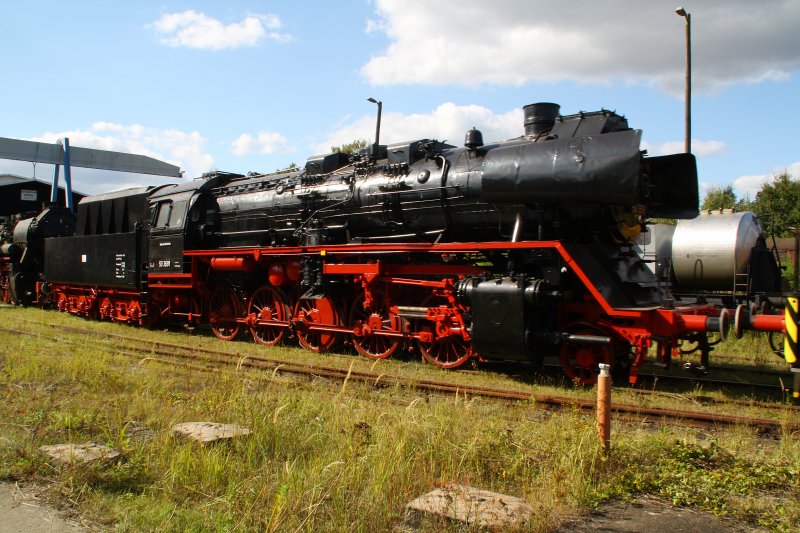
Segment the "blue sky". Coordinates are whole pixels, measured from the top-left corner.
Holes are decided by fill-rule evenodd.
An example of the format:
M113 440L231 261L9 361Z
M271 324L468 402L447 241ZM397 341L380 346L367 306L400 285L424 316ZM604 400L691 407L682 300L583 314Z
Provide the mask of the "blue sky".
M607 108L626 115L632 127L642 129L645 146L652 155L683 151L684 20L675 14L676 0L613 0L583 1L497 0L490 2L468 0L210 1L72 1L2 2L0 18L3 81L0 85L0 136L50 142L66 136L72 145L141 153L180 165L189 180L210 169L270 172L355 139L372 139L376 107L365 99L371 96L383 102L382 143L430 137L461 145L465 131L475 125L489 142L522 134L522 105L540 101L559 102L563 114ZM683 5L692 17L693 87L693 146L703 187L734 185L739 196L752 195L775 173L787 169L800 180L800 104L800 0L686 0ZM156 177L74 169L74 189L96 194L134 185L164 182ZM0 159L0 172L31 176L35 170L31 164ZM40 164L35 169L38 179L50 180L53 168Z

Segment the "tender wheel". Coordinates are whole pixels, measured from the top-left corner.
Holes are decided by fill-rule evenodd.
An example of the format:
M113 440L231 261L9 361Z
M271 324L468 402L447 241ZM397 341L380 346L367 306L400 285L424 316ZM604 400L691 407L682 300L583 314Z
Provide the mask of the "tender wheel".
M612 364L613 356L611 347L606 345L586 344L575 343L577 344L566 344L562 347L560 355L560 364L565 373L571 380L586 385L594 385L600 372L599 363ZM577 334L594 335L603 334L594 328L587 327L573 332Z
M114 306L111 300L107 297L103 297L99 302L98 307L99 320L113 320L113 316Z
M400 338L373 334L376 331L390 331L397 332L401 331L401 319L387 310L383 294L375 291L372 310L364 309L364 294L360 295L353 304L350 314L350 326L358 324L362 331L362 335L353 335L353 342L356 350L367 358L375 360L387 358L395 352L400 344Z
M286 321L289 314L289 309L281 293L271 286L262 286L254 292L248 305L248 315L254 315L256 321ZM255 324L249 328L253 337L258 343L270 346L279 344L283 339L287 330L284 326L274 325L263 325Z
M238 297L233 289L226 287L219 287L213 292L209 301L209 321L211 324L214 335L220 339L228 341L234 339L239 332L240 326L237 320L240 314L239 312L240 306Z
M336 343L339 337L337 333L309 329L309 326L317 325L340 326L340 315L334 302L329 297L323 297L319 299L302 299L297 302L293 316L293 320L298 326L297 332L298 340L303 347L315 352L323 352L331 349Z

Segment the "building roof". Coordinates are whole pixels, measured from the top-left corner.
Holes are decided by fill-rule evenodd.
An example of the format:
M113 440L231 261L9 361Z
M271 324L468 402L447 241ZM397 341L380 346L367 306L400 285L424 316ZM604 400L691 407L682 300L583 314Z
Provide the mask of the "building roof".
M35 182L42 184L48 187L52 187L52 182L41 180L37 178L30 178L21 176L14 174L6 173L4 174L0 174L0 187L4 187L9 186ZM86 197L87 195L73 189L71 193ZM65 189L64 185L60 183L59 189Z

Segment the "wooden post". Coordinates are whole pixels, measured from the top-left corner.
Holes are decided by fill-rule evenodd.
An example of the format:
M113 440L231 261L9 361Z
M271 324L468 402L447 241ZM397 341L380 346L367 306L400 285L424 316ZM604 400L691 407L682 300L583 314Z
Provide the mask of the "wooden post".
M598 436L603 446L605 453L608 454L610 450L611 436L611 386L610 365L601 363L600 368L597 385L597 424Z

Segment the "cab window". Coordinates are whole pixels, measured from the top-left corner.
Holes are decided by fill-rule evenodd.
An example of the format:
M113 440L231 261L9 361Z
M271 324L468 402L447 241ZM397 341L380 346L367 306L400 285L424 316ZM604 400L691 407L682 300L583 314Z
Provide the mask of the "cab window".
M158 205L158 209L155 221L155 227L168 227L171 216L173 210L173 206L172 202L163 202Z
M171 228L182 228L184 224L184 220L186 208L186 201L177 201L172 204L172 209L170 213L168 225Z

